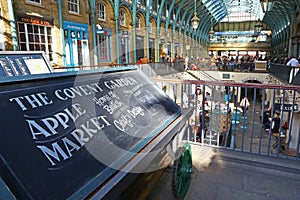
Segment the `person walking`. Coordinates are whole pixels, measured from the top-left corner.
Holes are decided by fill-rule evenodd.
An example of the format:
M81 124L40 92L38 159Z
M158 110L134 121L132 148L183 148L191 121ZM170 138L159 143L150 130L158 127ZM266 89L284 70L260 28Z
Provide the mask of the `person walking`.
M297 74L299 70L299 63L298 59L294 58L296 57L291 57L291 58L287 63L288 66L292 66L290 71L289 82L291 84L293 80L293 79Z
M250 104L248 98L246 96L241 100L240 104L240 108L241 107L243 111L243 115L245 115L246 111L246 109L247 111L250 106Z

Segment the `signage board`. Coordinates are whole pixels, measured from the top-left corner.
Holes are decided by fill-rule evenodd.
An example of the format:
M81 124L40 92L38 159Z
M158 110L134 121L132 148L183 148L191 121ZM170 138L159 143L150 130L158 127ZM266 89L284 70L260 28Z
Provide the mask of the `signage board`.
M180 47L180 43L178 42L173 45L176 47Z
M1 112L0 119L1 126L0 141L0 175L17 199L84 199L92 192L107 180L129 160L181 114L180 107L176 104L152 81L136 68L128 70L116 70L101 72L69 72L53 74L47 74L41 79L25 79L21 81L0 83L0 108Z
M294 110L292 111L296 112L298 111L298 104L283 104L283 107L282 106L282 104L280 103L275 103L275 110L282 110L282 109L282 107L284 112L285 111L290 111Z
M5 52L0 52L0 77L22 76L24 76L36 74L41 74L50 73L53 71L51 66L47 59L46 60L45 56L43 52L29 52L17 51L19 52L13 51L3 51Z

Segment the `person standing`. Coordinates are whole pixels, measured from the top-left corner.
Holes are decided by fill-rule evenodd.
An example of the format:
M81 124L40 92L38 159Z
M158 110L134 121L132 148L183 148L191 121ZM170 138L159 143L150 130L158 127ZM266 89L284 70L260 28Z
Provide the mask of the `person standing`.
M196 88L195 97L196 101L201 105L202 105L203 97L202 91L200 87L199 86Z
M244 115L246 113L246 109L247 111L250 106L250 104L248 98L246 96L241 100L240 105L241 109L242 107L243 113Z
M295 57L291 57L291 58L287 63L288 66L292 66L291 71L290 69L289 83L291 84L293 80L293 79L297 74L299 70L298 64L299 66L299 62Z
M279 113L277 110L274 114L274 118L273 116L271 127L272 133L279 133L280 131L280 120Z
M264 128L266 132L270 132L269 131L271 127L271 123L272 121L271 116L270 109L265 109L267 110L264 110L262 117L263 128Z
M185 58L185 70L188 70L189 61L189 57L187 55Z

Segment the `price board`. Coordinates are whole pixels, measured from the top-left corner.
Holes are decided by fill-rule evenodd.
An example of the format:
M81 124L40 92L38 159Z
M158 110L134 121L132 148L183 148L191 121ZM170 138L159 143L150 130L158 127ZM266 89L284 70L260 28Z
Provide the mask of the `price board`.
M2 51L4 52L0 52L0 77L1 77L24 76L36 74L41 74L50 73L53 71L51 66L47 59L46 58L43 52L33 52L27 51L29 52L19 51Z

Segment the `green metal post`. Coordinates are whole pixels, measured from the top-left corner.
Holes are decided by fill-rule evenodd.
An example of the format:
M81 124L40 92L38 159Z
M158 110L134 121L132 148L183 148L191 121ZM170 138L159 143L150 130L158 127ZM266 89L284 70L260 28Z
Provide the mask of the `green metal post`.
M95 13L96 1L94 0L90 0L91 14L91 21L93 41L93 45L94 65L98 65L97 51L96 38L95 20Z
M147 52L146 50L147 54L146 55L148 59L150 59L149 50L149 28L150 28L149 26L150 22L149 24L150 20L150 5L152 5L152 0L146 0L146 8L149 8L146 11L146 46Z
M65 44L64 35L63 22L62 7L62 0L58 0L57 3L58 1L58 7L59 19L60 33L61 37L62 51L62 62L63 66L66 66L66 53Z
M116 48L116 60L117 64L118 64L122 63L120 61L120 46L119 29L119 0L115 0L114 3L114 10L115 26L116 30L115 34Z
M163 6L164 8L165 0L162 0L160 5L159 6L159 11L157 13L157 26L156 39L156 43L158 48L157 53L157 57L159 60L160 56L159 51L160 35L160 24L162 12ZM157 6L158 8L158 5Z
M9 18L11 30L12 38L13 50L15 51L19 50L17 37L16 24L14 16L14 12L12 2L12 0L9 0L8 2Z
M132 9L132 16L133 32L133 57L134 61L133 61L134 63L137 62L136 51L136 21L137 5L137 0L133 0Z

